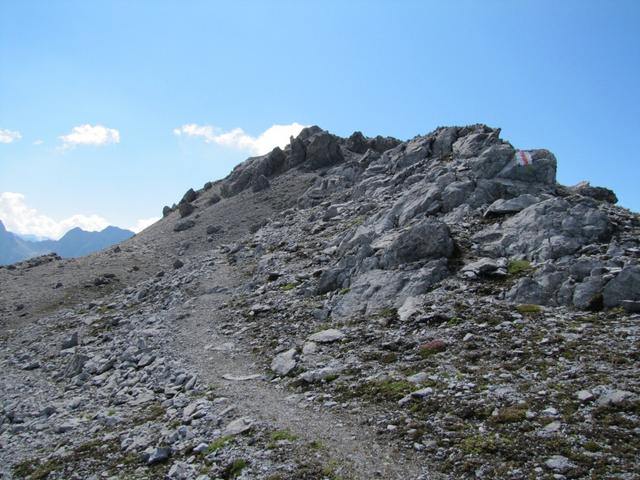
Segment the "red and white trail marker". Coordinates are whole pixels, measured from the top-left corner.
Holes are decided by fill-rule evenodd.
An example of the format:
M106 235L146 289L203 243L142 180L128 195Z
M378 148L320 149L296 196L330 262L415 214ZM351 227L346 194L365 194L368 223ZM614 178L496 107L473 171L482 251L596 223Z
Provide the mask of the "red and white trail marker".
M525 166L533 164L533 160L530 152L519 150L517 150L515 154L515 159L517 164L521 166Z

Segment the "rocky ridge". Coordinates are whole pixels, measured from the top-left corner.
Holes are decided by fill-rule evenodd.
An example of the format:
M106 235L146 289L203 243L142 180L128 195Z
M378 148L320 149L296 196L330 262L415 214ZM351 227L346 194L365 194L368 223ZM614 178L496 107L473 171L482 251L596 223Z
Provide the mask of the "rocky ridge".
M584 183L568 188L555 182L556 158L547 150L520 151L500 138L498 129L478 125L441 128L405 142L390 138L367 138L358 132L344 140L316 127L305 129L290 145L239 165L226 179L189 190L175 207L165 207L163 221L122 246L126 269L135 255L146 273L87 288L87 300L60 304L46 313L31 313L3 335L3 397L0 440L8 475L38 478L123 477L136 478L412 478L633 478L638 469L639 393L637 370L640 297L640 221L637 215L617 206L614 192ZM2 275L36 275L38 270L69 265L56 258ZM373 459L365 453L372 438L381 449ZM12 321L17 309L4 309L3 320ZM264 402L245 400L247 391L262 397ZM20 311L29 311L29 297Z

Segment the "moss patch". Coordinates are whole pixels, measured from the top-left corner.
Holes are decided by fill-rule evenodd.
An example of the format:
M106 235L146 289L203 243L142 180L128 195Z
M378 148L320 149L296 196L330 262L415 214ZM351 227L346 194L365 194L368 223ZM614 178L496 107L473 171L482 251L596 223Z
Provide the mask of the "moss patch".
M531 314L536 314L542 312L542 308L540 305L532 304L521 304L516 307L516 310L520 313L524 315Z
M508 263L507 270L510 275L515 275L532 270L532 267L529 261L523 260L513 260Z

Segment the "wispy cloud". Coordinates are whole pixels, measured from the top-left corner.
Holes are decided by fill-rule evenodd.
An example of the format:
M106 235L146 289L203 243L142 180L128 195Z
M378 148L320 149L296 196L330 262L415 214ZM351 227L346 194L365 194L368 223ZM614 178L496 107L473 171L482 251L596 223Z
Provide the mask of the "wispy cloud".
M9 231L21 234L31 234L49 238L58 239L72 228L79 227L88 231L98 231L105 228L110 224L107 220L97 215L89 215L77 214L59 221L40 213L26 204L26 196L20 193L8 192L1 192L0 197L0 219Z
M0 129L0 143L8 144L20 140L22 137L21 133L17 131L13 131L8 129Z
M71 148L78 145L89 145L100 146L120 142L120 134L118 130L99 125L83 124L85 125L75 126L69 134L58 137L62 140L64 148Z
M138 233L154 223L160 219L160 217L151 217L149 218L139 219L134 226L128 228L132 231Z
M255 155L261 155L267 153L277 146L282 147L287 145L291 136L297 136L305 126L297 123L293 123L288 125L273 125L256 137L250 135L240 128L236 128L229 131L225 131L217 127L208 125L186 124L173 130L173 133L178 136L201 137L208 143L212 143L249 152Z

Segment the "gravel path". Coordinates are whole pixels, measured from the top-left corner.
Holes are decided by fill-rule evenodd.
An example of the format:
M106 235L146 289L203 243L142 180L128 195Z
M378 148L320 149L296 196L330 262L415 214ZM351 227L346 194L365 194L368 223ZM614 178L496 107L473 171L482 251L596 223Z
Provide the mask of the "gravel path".
M208 273L205 282L212 282L208 287L220 291L195 298L185 304L185 312L190 314L178 322L175 349L183 353L186 361L196 369L202 381L216 386L216 392L223 396L228 397L241 413L255 419L269 422L277 430L288 430L307 441L321 441L328 449L332 457L344 466L345 472L350 478L367 479L373 478L398 479L408 479L419 478L422 471L413 452L399 450L391 446L378 443L373 429L361 424L358 416L333 411L328 408L319 408L317 403L306 403L301 395L293 395L277 383L270 382L263 375L262 369L251 353L247 338L242 336L241 318L226 318L218 306L231 300L230 292L241 283L241 275L223 260L218 260L214 269ZM230 375L236 377L259 375L261 377L245 380L228 380L223 377Z

